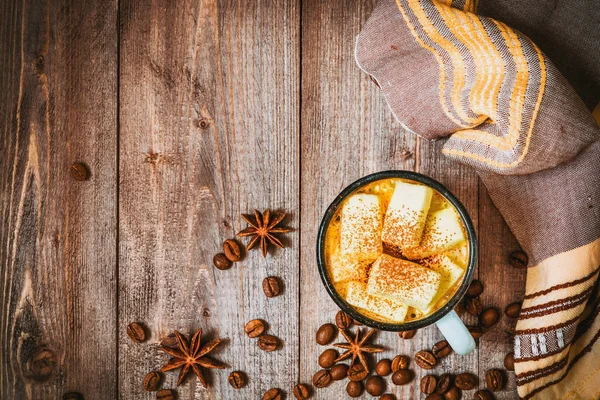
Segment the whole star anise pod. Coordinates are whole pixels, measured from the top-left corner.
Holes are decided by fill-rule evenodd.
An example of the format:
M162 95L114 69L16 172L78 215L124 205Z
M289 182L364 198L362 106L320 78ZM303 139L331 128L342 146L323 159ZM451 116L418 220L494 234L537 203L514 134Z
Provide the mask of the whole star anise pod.
M347 350L336 359L335 360L336 363L352 356L352 360L351 364L354 364L357 357L364 368L366 372L370 371L364 353L378 353L383 351L382 347L374 345L366 344L367 341L375 331L375 329L370 329L360 340L360 329L357 329L355 337L351 338L345 330L340 330L341 333L347 341L347 343L335 343L333 346Z
M280 248L284 247L281 241L272 234L279 233L285 233L290 231L290 229L276 226L283 220L286 214L282 212L271 213L269 209L268 209L262 213L257 210L254 210L254 216L250 215L242 214L242 218L251 226L239 232L236 236L244 237L248 236L252 237L247 247L248 251L253 248L260 242L260 248L264 257L266 257L269 243L270 243Z
M173 357L160 369L164 372L176 369L182 367L177 382L177 387L181 384L189 373L191 369L205 388L207 388L207 382L204 375L203 369L210 369L215 368L222 369L227 368L225 364L205 356L221 343L222 339L214 339L201 347L201 343L202 329L198 329L192 338L190 344L185 337L177 331L174 332L177 344L176 348L164 346L160 349Z

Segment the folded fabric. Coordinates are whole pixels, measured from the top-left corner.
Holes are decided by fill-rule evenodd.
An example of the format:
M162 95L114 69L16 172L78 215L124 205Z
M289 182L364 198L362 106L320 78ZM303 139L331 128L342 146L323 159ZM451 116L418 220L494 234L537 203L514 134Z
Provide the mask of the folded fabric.
M506 221L530 259L524 301L515 336L515 371L519 396L526 399L600 399L600 292L597 284L600 259L600 130L583 102L553 64L529 38L499 21L475 14L476 1L471 0L380 0L357 39L356 62L381 88L394 115L407 130L428 139L445 139L443 154L475 168Z

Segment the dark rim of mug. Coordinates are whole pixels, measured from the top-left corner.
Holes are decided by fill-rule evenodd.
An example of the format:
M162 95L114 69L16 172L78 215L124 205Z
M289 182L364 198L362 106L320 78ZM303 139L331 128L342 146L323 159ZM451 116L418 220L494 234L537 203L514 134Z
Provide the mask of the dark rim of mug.
M477 240L474 227L467 211L460 201L443 185L434 179L416 172L400 170L389 170L379 172L362 177L345 188L328 207L322 220L319 228L317 240L317 264L322 281L329 295L339 307L342 310L355 320L367 326L381 330L390 331L402 331L418 329L433 324L451 311L465 294L472 280L477 263ZM422 319L396 324L377 321L359 313L339 295L328 275L325 263L325 235L331 219L345 198L360 188L376 181L393 178L411 180L421 183L434 189L453 205L458 212L464 224L469 242L469 259L464 278L460 286L454 295L444 306Z

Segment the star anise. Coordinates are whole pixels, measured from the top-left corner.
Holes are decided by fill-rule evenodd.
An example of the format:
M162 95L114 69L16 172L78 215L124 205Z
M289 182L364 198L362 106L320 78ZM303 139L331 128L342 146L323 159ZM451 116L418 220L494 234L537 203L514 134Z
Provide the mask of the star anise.
M215 368L222 369L226 368L225 364L205 356L221 343L222 339L214 339L201 347L201 343L202 329L198 329L191 339L191 345L181 333L174 331L174 335L177 343L177 347L162 346L161 350L167 353L173 357L160 370L164 372L176 369L181 367L177 383L177 387L181 384L189 373L191 369L205 388L207 388L207 382L203 370Z
M364 353L378 353L384 350L382 347L374 345L366 344L367 341L375 331L375 329L370 329L360 340L360 329L358 329L353 340L345 330L340 330L341 333L347 341L347 343L335 343L333 346L347 350L335 360L336 363L352 356L352 360L351 364L354 364L357 357L364 368L366 372L370 371Z
M276 226L283 220L286 214L282 212L276 212L272 214L268 208L264 213L254 210L254 216L245 214L242 214L242 217L250 226L236 234L241 237L251 236L252 237L247 247L248 251L253 248L260 242L260 248L264 257L266 257L269 243L270 243L280 248L284 247L281 241L272 234L279 233L285 233L290 231L290 229Z

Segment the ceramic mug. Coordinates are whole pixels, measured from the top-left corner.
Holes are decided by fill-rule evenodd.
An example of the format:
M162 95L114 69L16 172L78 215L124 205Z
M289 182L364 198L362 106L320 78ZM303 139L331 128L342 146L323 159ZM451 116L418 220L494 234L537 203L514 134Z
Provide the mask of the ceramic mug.
M469 331L454 310L455 306L464 296L472 280L477 263L477 241L474 226L464 206L445 186L431 178L415 172L399 170L381 171L364 177L347 186L335 199L327 209L320 225L317 240L317 261L320 275L327 291L336 304L353 319L367 326L386 331L404 331L418 329L435 323L456 354L466 355L475 349L475 342ZM332 218L345 199L359 188L376 181L385 179L403 179L415 181L430 187L442 195L457 211L464 225L468 239L468 263L460 286L444 306L423 318L402 323L388 323L375 320L360 314L341 297L336 290L327 272L325 254L325 238L328 226Z

